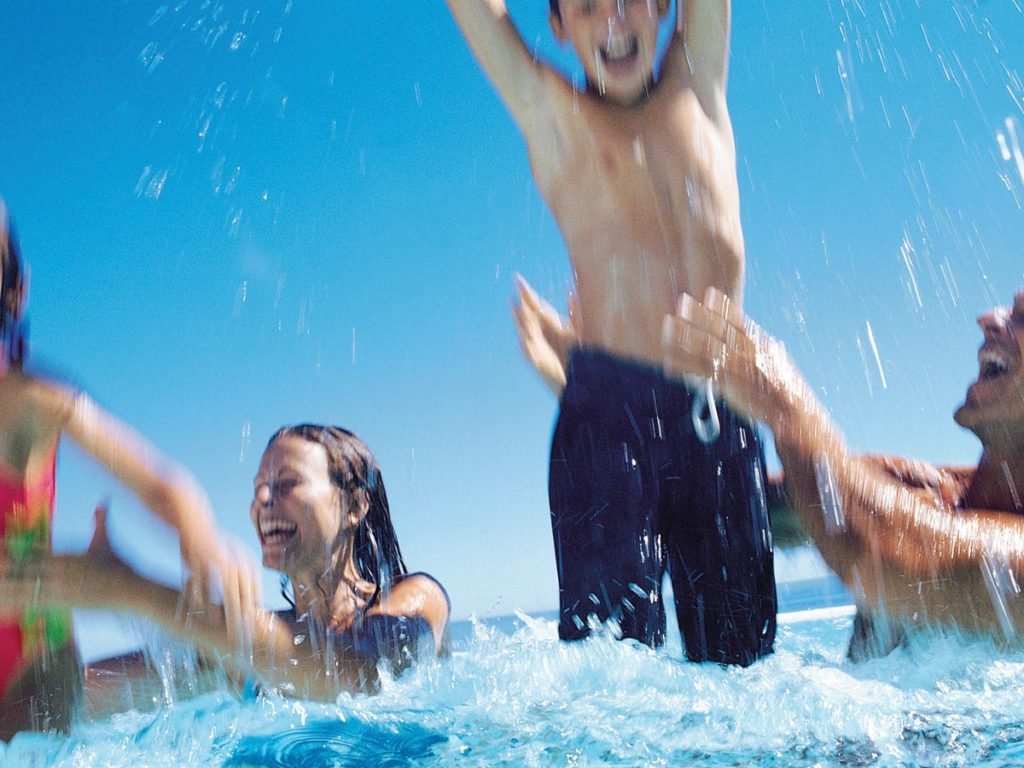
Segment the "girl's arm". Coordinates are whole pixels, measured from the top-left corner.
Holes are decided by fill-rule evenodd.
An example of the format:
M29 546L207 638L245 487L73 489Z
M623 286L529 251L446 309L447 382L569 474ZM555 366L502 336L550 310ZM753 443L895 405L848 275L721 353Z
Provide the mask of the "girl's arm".
M168 459L131 427L105 411L85 394L41 380L26 378L26 400L41 421L51 423L107 469L151 510L175 529L179 536L182 559L190 571L191 600L197 608L210 602L211 581L215 573L222 581L229 620L233 623L249 624L260 601L258 583L253 569L226 547L215 526L206 495L190 473L183 467Z
M202 652L220 661L228 670L243 676L254 676L264 684L314 699L333 700L340 689L361 690L372 688L377 678L375 661L336 649L333 654L313 655L310 642L296 643L296 634L286 621L267 611L257 609L250 624L231 627L221 606L207 605L201 610L190 609L181 591L152 582L134 572L112 552L106 536L104 514L97 512L97 527L89 551L81 555L54 555L43 551L17 562L5 554L0 555L0 615L18 615L28 607L82 607L133 613L146 617L178 636L193 643Z

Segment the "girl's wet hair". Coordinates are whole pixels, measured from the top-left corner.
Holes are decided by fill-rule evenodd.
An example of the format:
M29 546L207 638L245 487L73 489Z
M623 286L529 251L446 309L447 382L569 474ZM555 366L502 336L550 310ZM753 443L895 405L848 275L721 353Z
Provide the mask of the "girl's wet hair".
M365 504L366 510L356 532L354 558L360 577L374 584L378 592L387 591L395 580L406 574L407 570L391 520L389 505L381 473L373 454L362 440L350 431L339 427L313 424L282 427L270 439L268 447L281 437L290 436L297 437L323 445L327 455L330 479L339 490L350 495L356 503Z
M19 370L24 362L25 350L25 340L22 303L24 271L15 233L2 202L0 202L0 340L7 365Z

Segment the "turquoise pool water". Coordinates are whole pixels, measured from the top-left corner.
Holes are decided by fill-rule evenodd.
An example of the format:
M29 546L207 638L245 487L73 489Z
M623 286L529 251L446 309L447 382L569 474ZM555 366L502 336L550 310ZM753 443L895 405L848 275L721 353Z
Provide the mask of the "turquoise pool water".
M151 713L127 712L105 721L81 726L68 737L21 734L0 755L0 764L12 766L340 766L926 766L1007 766L1024 764L1024 653L1001 654L989 643L949 637L922 637L887 658L856 666L843 658L851 622L849 608L835 607L788 614L781 619L776 655L745 670L682 663L677 639L660 652L603 636L578 644L559 644L552 619L523 616L502 622L466 622L456 628L455 652L451 661L422 666L374 697L341 695L332 706L271 698L242 702L219 693L165 706Z

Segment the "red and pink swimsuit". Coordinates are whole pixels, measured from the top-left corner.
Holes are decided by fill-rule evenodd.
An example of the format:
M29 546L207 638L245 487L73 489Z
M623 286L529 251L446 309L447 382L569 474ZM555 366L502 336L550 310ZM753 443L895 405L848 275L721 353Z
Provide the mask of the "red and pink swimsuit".
M14 561L30 555L31 551L40 547L49 549L51 541L50 533L55 492L56 448L45 467L30 484L23 479L13 479L15 472L0 464L0 542ZM62 638L66 642L71 636L68 612L61 612L60 616L50 612L27 611L20 622L0 621L0 700L6 695L9 686L22 672L38 658L46 645ZM59 630L58 624L63 624L64 631Z

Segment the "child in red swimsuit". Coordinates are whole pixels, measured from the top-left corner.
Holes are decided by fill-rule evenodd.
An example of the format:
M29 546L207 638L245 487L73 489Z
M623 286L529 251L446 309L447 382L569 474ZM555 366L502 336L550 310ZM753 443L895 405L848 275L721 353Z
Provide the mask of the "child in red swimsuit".
M254 572L221 546L204 494L186 470L166 460L137 433L95 405L87 396L54 382L30 375L22 370L25 348L22 322L25 293L21 260L0 202L0 555L13 570L49 551L54 495L54 473L58 440L64 434L103 465L157 515L173 526L180 536L182 557L198 589L190 593L183 610L204 610L209 606L211 575L219 576L226 594L238 595L231 608L242 615L254 613L259 598L246 602L245 595L257 595ZM81 688L82 671L72 643L70 616L66 610L41 610L31 603L21 616L8 610L0 622L0 741L24 729L48 730L68 728Z
M31 483L13 479L8 468L0 466L0 538L4 543L8 554L15 560L31 556L31 552L37 548L49 548L51 541L50 533L55 487L55 473L56 453L54 453ZM10 683L21 675L47 650L66 645L70 639L70 617L67 613L33 611L25 614L20 622L0 623L0 700L5 697Z

